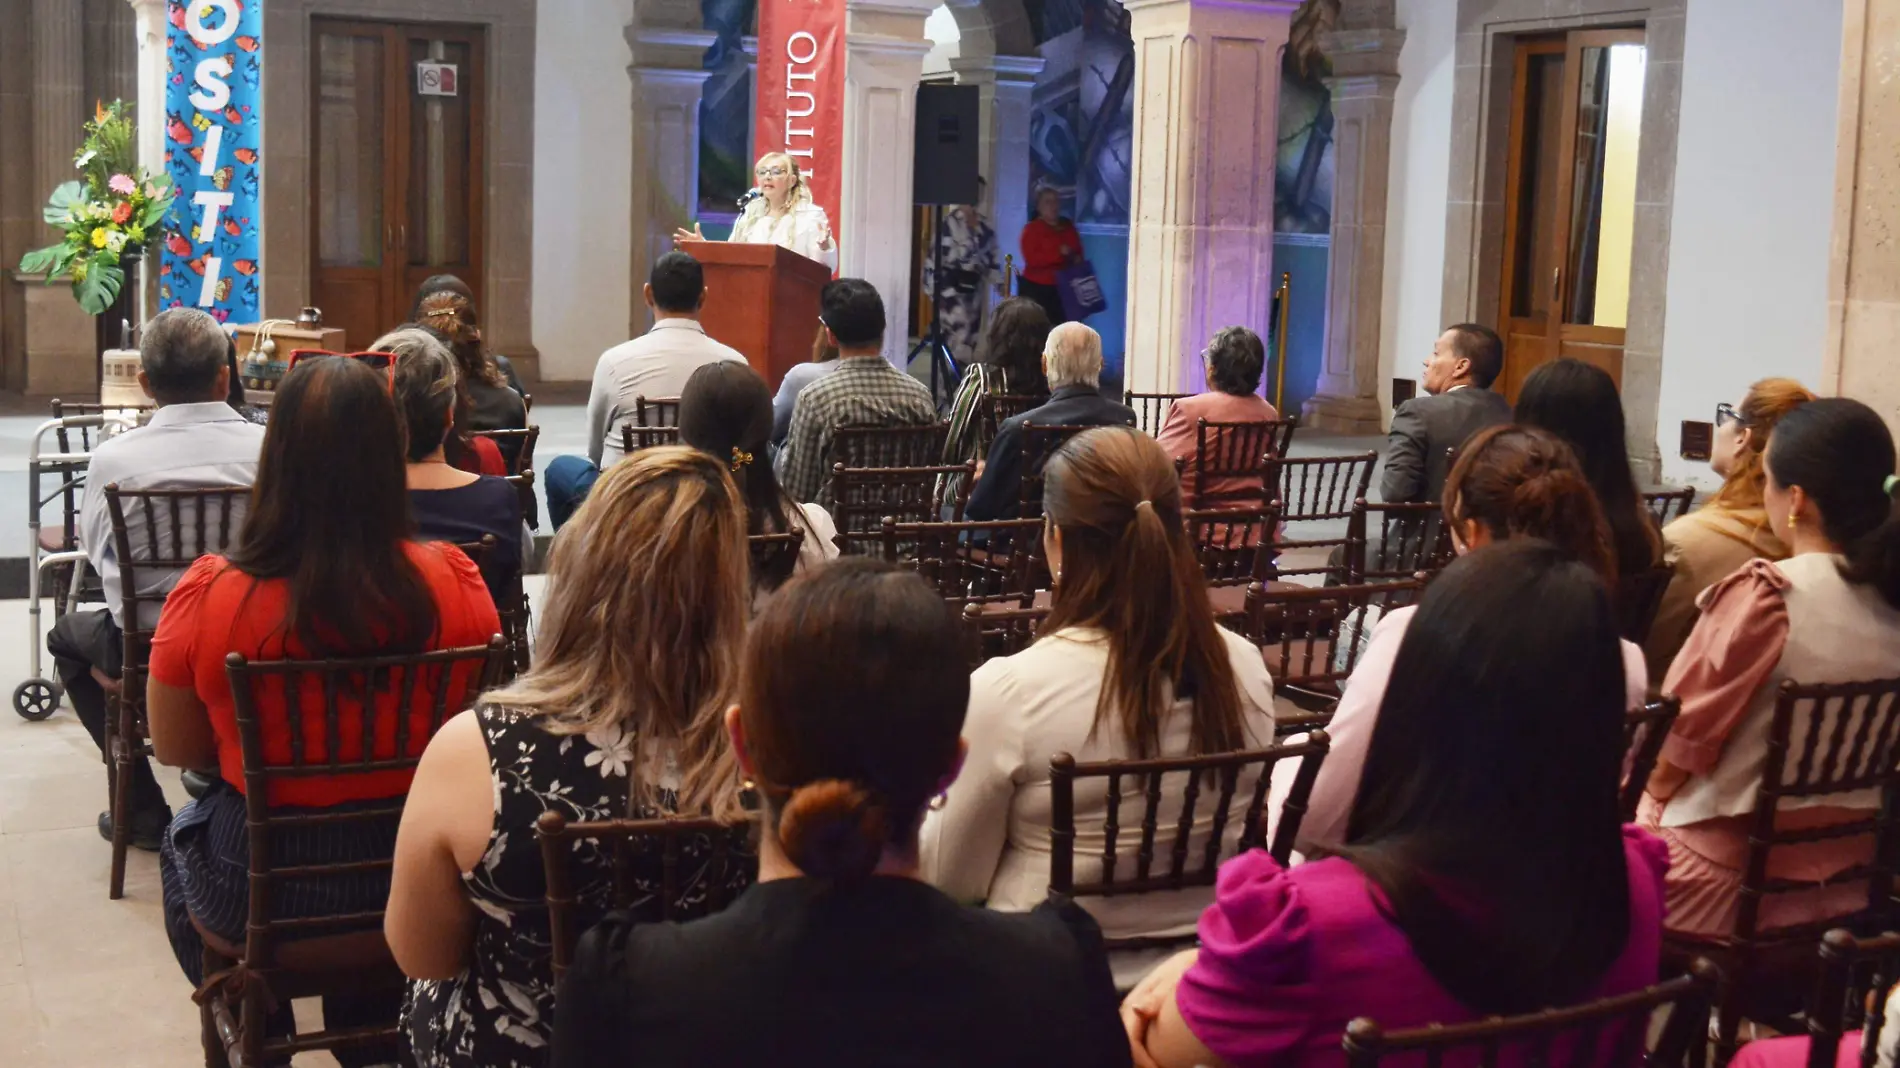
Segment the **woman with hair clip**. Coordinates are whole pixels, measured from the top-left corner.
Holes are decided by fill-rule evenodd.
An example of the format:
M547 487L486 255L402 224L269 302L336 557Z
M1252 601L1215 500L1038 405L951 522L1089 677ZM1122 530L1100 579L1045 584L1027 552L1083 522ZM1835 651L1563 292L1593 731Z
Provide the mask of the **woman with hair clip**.
M453 467L473 474L503 477L508 474L508 466L495 441L469 434L471 414L470 398L458 379L453 416L448 435L443 439L444 459ZM430 331L411 323L400 325L373 343L367 351L395 356L397 362L415 355L447 350L446 342Z
M1196 556L1183 526L1181 488L1173 465L1153 439L1130 427L1085 430L1058 449L1046 466L1044 547L1054 584L1052 609L1029 650L985 663L972 675L966 770L924 827L925 876L955 898L1003 911L1025 911L1047 897L1049 876L1050 758L1061 751L1085 761L1226 753L1272 743L1272 682L1256 646L1216 625ZM1211 891L1193 889L1138 897L1090 899L1089 909L1111 938L1188 932ZM1078 792L1074 810L1078 835L1100 834L1107 806L1105 790ZM1153 954L1121 953L1113 961L1119 984L1133 982ZM1179 797L1169 797L1158 818L1170 828L1180 822ZM1212 811L1202 811L1194 835L1204 844Z
M225 556L205 555L189 568L167 600L153 644L147 695L154 755L167 766L220 769L208 793L181 810L165 835L161 855L166 930L183 970L195 985L203 981L200 927L241 945L249 900L249 853L242 757L225 657L237 652L252 660L358 657L484 646L501 627L477 568L457 548L413 541L402 460L404 432L384 374L354 359L304 361L284 378L276 394L248 513L234 546ZM310 778L274 785L270 804L281 811L323 812L404 795L410 786L407 772ZM276 863L388 858L396 835L393 821L314 825L284 842ZM389 892L388 876L374 872L355 878L281 887L273 907L278 919L380 909ZM388 1023L397 1013L393 999L326 998L325 1019L331 1025ZM288 751L287 707L280 689L265 685L256 696L267 751ZM340 761L361 760L361 706L351 697L336 705ZM447 707L460 707L478 680L469 673L447 682ZM361 1050L367 1064L394 1061L397 1050ZM289 1032L288 1004L272 1019L272 1033ZM325 704L313 688L304 697L305 716ZM427 731L417 728L409 756L422 749ZM393 693L378 702L393 708Z
M1046 397L1050 390L1042 368L1042 357L1052 325L1039 303L1024 297L1011 297L998 304L985 331L974 362L966 363L953 404L942 460L945 465L982 461L988 454L999 419L986 423L981 410L994 393ZM961 475L946 481L945 497L954 495L960 486Z
M508 388L515 393L517 403L525 397L525 390L510 360L504 354L488 352L482 342L472 289L455 274L429 276L420 286L409 317L411 321L451 336L450 344L463 371L472 380ZM505 412L519 405L497 397L483 414ZM454 322L430 322L445 311L449 312ZM439 303L430 299L445 294L457 299Z
M1648 835L1620 824L1618 803L1625 673L1615 617L1597 571L1542 539L1520 538L1475 550L1446 569L1425 592L1397 656L1344 845L1325 857L1285 870L1264 851L1252 851L1222 866L1215 902L1199 920L1200 946L1167 961L1128 995L1122 1013L1138 1064L1163 1068L1337 1064L1347 1022L1366 1015L1390 1031L1532 1012L1635 991L1656 981L1661 946L1663 849ZM1641 1048L1641 1018L1627 1038ZM1616 1036L1599 1036L1605 1049L1620 1047Z
M724 464L691 448L668 446L642 450L609 468L555 541L530 671L445 725L425 753L402 820L384 930L397 962L412 979L403 1025L409 1051L419 1068L545 1066L554 1002L543 863L533 826L544 811L560 811L573 821L652 817L671 812L739 816L739 780L719 718L732 698L747 613L744 513ZM612 853L593 847L576 847L577 929L597 921L608 909L614 879ZM714 843L702 839L688 844L679 860L684 871L699 871ZM729 877L734 891L752 880L751 864L736 863ZM634 876L658 882L660 857ZM659 919L659 902L649 900L637 918ZM688 900L703 900L708 887L689 885Z
M618 912L584 936L559 991L552 1068L738 1068L784 1065L1040 1068L1051 1065L1099 1068L1130 1063L1128 1047L1115 1023L1114 995L1097 928L1079 908L1044 904L1024 916L965 909L918 877L918 832L926 807L957 776L969 679L956 656L960 628L938 595L915 575L866 559L848 559L796 578L769 601L747 635L738 703L724 714L732 750L762 799L758 882L721 913L687 923L647 923Z
M1753 559L1699 596L1700 617L1664 680L1664 690L1681 698L1681 710L1650 781L1640 820L1670 845L1669 928L1686 934L1720 936L1732 932L1756 791L1766 768L1768 737L1780 683L1816 684L1890 679L1900 675L1900 516L1893 497L1900 485L1893 437L1877 412L1846 397L1809 401L1782 416L1766 447L1763 501L1774 535L1791 550L1785 560ZM1768 877L1813 884L1808 894L1774 894L1764 899L1758 923L1765 929L1851 913L1867 904L1865 882L1829 883L1843 870L1872 859L1873 842L1865 836L1830 839L1777 849L1769 856ZM1872 792L1849 800L1828 797L1782 801L1778 824L1783 830L1821 827L1865 816L1881 799Z
M459 366L446 348L426 332L411 329L387 335L376 343L377 350L400 352L393 367L393 392L406 429L406 483L420 538L463 545L493 534L497 546L479 562L495 604L502 605L522 560L523 529L520 497L515 487L500 477L472 474L450 466L445 457L445 443L453 435Z
M797 529L803 536L798 557L775 561L770 573L753 572L752 587L757 596L776 590L797 569L806 569L837 557L836 527L827 511L818 505L796 503L780 488L767 454L767 438L772 421L771 392L759 374L746 364L724 361L703 365L690 376L680 398L678 418L680 441L727 463L747 512L746 535L777 534Z
M757 196L747 201L728 238L729 242L774 244L835 269L837 261L837 249L824 208L816 203L796 160L785 152L770 152L760 157L754 169ZM676 229L674 243L707 240L697 220L691 229Z
M1608 531L1595 497L1571 450L1552 434L1530 427L1502 424L1478 432L1464 446L1446 481L1442 510L1456 551L1461 554L1491 543L1527 537L1539 538L1562 549L1609 584L1611 569ZM1415 607L1403 607L1382 616L1347 683L1327 730L1332 743L1317 777L1299 836L1302 846L1335 847L1344 842L1355 796L1359 795L1368 750ZM1626 640L1620 644L1625 674L1624 709L1642 706L1647 691L1647 673L1641 648ZM1291 789L1293 769L1288 765L1275 773L1275 796L1278 801Z
M1762 459L1772 431L1782 416L1816 397L1793 379L1769 378L1752 384L1739 407L1718 404L1709 466L1724 479L1721 487L1701 508L1668 524L1662 531L1666 562L1674 571L1644 646L1653 685L1659 685L1697 620L1696 600L1704 590L1752 559L1783 560L1789 550L1772 532L1763 502L1765 476Z
M1615 577L1636 575L1657 565L1662 561L1662 541L1657 525L1638 493L1627 449L1624 413L1615 381L1602 369L1574 358L1563 358L1540 365L1524 381L1514 411L1515 422L1549 431L1570 446L1596 496L1609 529Z

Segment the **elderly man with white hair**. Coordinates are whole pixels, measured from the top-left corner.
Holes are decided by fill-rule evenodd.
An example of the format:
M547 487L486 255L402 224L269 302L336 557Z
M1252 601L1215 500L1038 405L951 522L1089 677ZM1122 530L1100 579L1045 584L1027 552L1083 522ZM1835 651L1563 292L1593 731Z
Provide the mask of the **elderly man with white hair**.
M1103 364L1100 334L1080 322L1059 324L1048 336L1043 355L1043 368L1052 392L1047 403L1005 421L999 428L966 509L968 519L983 521L1013 518L1018 516L1023 457L1024 426L1076 426L1135 425L1133 410L1102 396L1098 387Z

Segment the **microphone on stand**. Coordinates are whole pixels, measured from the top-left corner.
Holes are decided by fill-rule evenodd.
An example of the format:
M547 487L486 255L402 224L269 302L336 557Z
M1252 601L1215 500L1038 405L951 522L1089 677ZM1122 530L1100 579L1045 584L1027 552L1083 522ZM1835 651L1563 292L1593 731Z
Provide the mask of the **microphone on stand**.
M753 187L736 200L737 206L742 212L748 207L750 203L760 198L764 195L758 187Z

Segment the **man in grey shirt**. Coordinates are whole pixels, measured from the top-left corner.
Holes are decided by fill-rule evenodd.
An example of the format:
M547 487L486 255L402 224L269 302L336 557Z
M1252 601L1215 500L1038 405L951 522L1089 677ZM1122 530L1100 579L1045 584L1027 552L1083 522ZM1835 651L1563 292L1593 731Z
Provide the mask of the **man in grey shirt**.
M634 418L639 398L677 400L691 374L706 364L723 360L747 362L741 353L709 337L698 320L705 296L704 272L696 259L682 252L670 252L656 261L644 290L644 300L655 316L654 326L644 335L611 348L599 358L588 401L588 457L560 456L549 462L544 478L551 519L557 530L585 497L602 470L623 457L620 425Z
M1477 431L1512 419L1510 403L1489 388L1503 368L1503 345L1497 334L1485 326L1467 323L1451 326L1438 338L1424 366L1420 384L1427 394L1402 403L1393 415L1381 486L1382 499L1388 503L1439 502L1456 449Z
M229 405L228 337L216 319L196 309L178 308L159 313L144 329L139 383L158 406L148 424L100 443L91 455L77 532L92 568L100 575L107 605L104 610L71 612L54 624L46 642L76 713L103 751L107 698L92 669L114 679L120 674L123 647L121 574L104 489L115 482L123 490L199 489L252 486L265 431ZM134 760L127 786L131 791L132 845L154 851L172 814L146 760ZM126 515L129 539L137 546L170 541L170 516L162 510L155 515L154 529L147 529L140 509ZM139 592L168 591L180 574L155 575ZM110 812L98 817L100 834L111 840Z

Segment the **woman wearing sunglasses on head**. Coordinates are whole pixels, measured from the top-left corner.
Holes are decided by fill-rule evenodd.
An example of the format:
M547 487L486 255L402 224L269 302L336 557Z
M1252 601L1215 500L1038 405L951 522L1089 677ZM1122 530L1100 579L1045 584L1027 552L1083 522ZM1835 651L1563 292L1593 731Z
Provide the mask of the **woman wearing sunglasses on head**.
M757 196L747 201L728 238L729 242L774 244L836 269L837 249L825 210L816 203L795 159L781 151L762 155L754 170ZM706 240L698 222L690 229L676 229L675 242Z
M1752 559L1784 560L1790 552L1772 530L1763 504L1765 477L1763 458L1770 433L1783 416L1814 399L1814 395L1792 378L1768 378L1751 384L1740 405L1717 404L1709 466L1724 482L1701 507L1664 527L1665 561L1675 570L1644 646L1652 685L1659 685L1698 619L1697 600L1702 592Z

